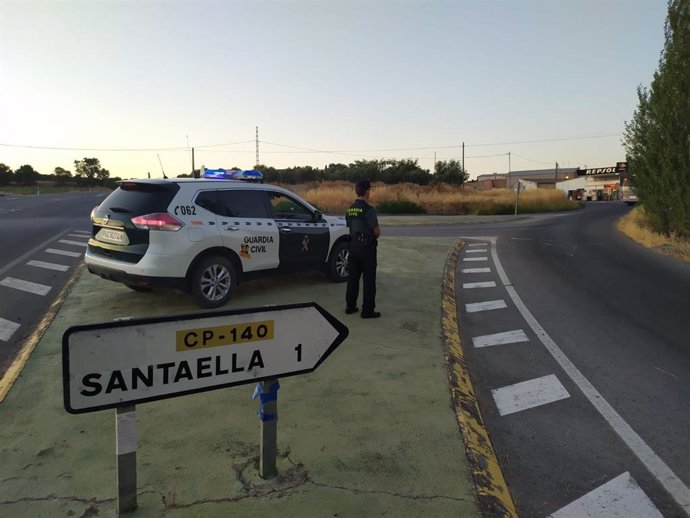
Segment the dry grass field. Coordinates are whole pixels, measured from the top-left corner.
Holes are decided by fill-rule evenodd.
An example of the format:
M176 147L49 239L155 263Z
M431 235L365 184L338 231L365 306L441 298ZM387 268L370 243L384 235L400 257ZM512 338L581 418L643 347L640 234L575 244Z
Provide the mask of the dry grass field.
M477 191L444 184L423 186L414 184L401 184L391 185L377 183L372 188L371 201L375 206L383 202L404 200L412 202L422 207L430 214L459 215L470 214L475 215L514 214L515 192L507 189L497 189L486 191ZM289 189L301 195L308 201L318 206L328 213L342 214L355 198L353 183L343 181L316 183L298 186L285 186ZM518 213L529 213L570 210L580 207L576 202L568 201L562 191L539 189L520 193Z
M690 242L678 238L674 236L665 236L655 232L650 229L646 219L643 207L637 206L625 216L619 220L618 227L622 232L632 239L648 248L654 249L666 254L674 256L690 262Z

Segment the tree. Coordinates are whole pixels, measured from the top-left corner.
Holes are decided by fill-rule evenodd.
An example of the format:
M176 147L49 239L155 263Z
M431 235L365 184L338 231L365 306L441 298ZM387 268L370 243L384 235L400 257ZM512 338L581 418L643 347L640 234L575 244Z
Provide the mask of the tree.
M56 185L64 185L69 182L72 176L72 172L61 167L55 167L54 172L56 179Z
M690 0L669 0L665 27L665 41L658 67L649 88L638 87L639 104L630 122L626 123L623 140L631 184L635 187L639 199L654 229L665 234L675 234L681 237L690 237L690 29Z
M28 165L23 165L16 170L14 174L15 181L20 184L26 186L31 186L35 185L37 180L41 176L38 172L34 170L32 166Z
M85 158L82 160L74 161L75 167L75 177L78 178L80 182L88 186L92 186L98 183L102 184L108 179L110 175L109 171L101 167L99 159L95 158Z
M0 163L0 185L7 185L13 181L14 175L10 167L3 163Z
M435 165L435 181L440 182L457 185L463 185L469 178L469 173L464 169L459 161L454 159L446 161L438 161Z

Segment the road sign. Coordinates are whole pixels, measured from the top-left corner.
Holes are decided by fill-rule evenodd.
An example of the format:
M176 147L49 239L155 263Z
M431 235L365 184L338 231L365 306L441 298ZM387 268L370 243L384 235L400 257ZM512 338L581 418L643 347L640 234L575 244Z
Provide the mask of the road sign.
M249 383L271 378L290 376L314 371L348 336L348 328L314 302L290 305L128 320L70 327L63 335L63 376L64 404L67 411L76 414L130 405Z

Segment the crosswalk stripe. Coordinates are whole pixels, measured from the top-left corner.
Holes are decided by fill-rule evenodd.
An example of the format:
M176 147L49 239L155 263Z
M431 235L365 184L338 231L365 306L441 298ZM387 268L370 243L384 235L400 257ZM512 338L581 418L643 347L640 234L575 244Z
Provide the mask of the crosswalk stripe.
M83 254L79 252L68 251L56 249L49 248L45 250L45 252L58 255L72 257L79 257Z
M512 385L492 390L491 392L500 415L503 416L540 406L570 397L570 395L554 374L522 382Z
M491 271L489 267L485 268L475 268L461 269L462 273L488 273Z
M661 513L635 481L628 471L588 493L582 497L549 516L549 518L626 518L630 517L641 518L664 518Z
M475 303L471 303L465 304L466 310L469 313L491 310L508 308L504 300L493 300L491 301L487 301Z
M60 264L46 262L35 260L27 261L27 265L31 266L63 272L69 270L69 266Z
M485 246L488 244L484 243L472 243L468 245L470 247Z
M0 317L0 340L8 341L20 326L20 324L4 319Z
M486 288L496 287L496 283L493 281L484 281L486 282L482 282L464 283L462 284L463 289Z
M69 237L84 238L91 237L87 234L67 234L67 237Z
M83 242L79 242L70 240L64 240L60 239L59 242L65 244L78 245L86 247L88 244Z
M474 347L478 348L499 345L504 345L529 341L529 339L523 330L513 330L499 333L474 337L472 339Z
M478 249L467 250L466 253L487 253L488 251L488 249L484 248L483 249L477 248Z
M0 283L0 285L43 296L45 296L51 289L51 287L44 285L10 277L5 277Z
M484 256L485 257L467 257L463 258L463 261L466 262L483 262L488 261L488 257Z

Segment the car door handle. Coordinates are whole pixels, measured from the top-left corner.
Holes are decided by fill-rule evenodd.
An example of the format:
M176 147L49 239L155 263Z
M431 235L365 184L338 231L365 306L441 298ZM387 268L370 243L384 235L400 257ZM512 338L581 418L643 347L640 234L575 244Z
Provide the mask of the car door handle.
M224 227L226 231L238 231L239 229L239 227L235 226L227 226L225 227Z
M283 233L290 233L293 231L289 228L287 227L283 227L279 230Z

